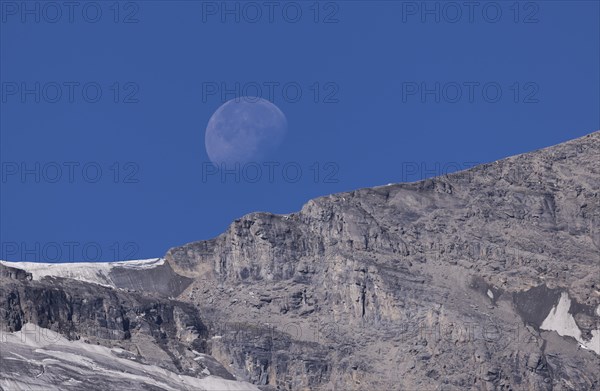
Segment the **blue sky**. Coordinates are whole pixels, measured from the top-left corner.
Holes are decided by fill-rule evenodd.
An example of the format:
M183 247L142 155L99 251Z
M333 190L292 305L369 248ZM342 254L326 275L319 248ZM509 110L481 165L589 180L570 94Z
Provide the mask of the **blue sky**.
M217 236L236 218L253 211L287 213L299 210L307 200L321 195L396 182L413 181L559 143L599 129L600 85L600 12L598 1L483 2L466 7L463 2L322 1L274 2L271 8L263 3L194 1L82 2L72 9L60 2L16 2L0 1L1 156L2 170L1 186L0 257L18 261L105 261L162 256L169 247ZM243 94L258 95L275 103L287 116L288 133L279 150L272 157L272 173L265 165L258 180L249 170L223 176L212 171L204 146L204 132L210 116L224 101Z

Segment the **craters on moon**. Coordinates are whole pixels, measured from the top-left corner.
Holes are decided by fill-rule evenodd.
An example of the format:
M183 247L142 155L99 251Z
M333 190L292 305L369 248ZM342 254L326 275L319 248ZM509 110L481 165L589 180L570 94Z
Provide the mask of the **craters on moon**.
M229 100L217 109L208 122L205 135L205 148L211 162L218 167L224 169L235 169L237 164L241 166L248 163L259 163L270 156L281 144L287 132L287 120L285 115L276 105L262 98L248 97L242 97Z

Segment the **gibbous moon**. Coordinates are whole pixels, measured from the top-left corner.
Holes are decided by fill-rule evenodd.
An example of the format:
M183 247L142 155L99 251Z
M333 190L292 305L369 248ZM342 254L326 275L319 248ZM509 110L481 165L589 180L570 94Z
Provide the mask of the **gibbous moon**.
M279 108L270 102L261 98L249 97L243 97L229 100L217 109L208 122L205 135L205 145L208 156L212 163L219 167L234 168L237 163L243 165L249 162L257 162L265 159L279 147L283 140L287 131L287 121L285 116Z

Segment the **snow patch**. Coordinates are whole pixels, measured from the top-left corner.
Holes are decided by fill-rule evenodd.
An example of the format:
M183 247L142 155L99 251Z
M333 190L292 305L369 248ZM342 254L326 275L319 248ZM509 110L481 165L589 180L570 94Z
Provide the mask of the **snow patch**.
M584 344L581 344L581 346L587 349L589 349L596 352L596 353L600 354L600 329L596 330L591 330L592 336L591 340Z
M558 304L552 308L540 327L542 330L555 331L562 336L569 336L574 338L579 342L582 347L593 351L600 355L600 330L592 330L592 339L588 341L583 339L581 331L575 321L574 316L568 312L572 303L567 293L562 291Z
M101 285L111 287L115 285L109 276L111 270L117 267L121 268L142 270L145 269L150 269L164 264L164 258L154 258L150 259L112 262L88 262L66 263L48 263L26 262L18 262L0 261L2 265L15 268L22 269L32 274L32 279L37 280L48 276L57 277L68 278Z

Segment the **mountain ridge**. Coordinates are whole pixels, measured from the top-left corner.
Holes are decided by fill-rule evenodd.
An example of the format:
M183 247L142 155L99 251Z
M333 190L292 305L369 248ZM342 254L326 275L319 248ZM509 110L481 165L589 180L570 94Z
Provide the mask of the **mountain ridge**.
M171 248L163 258L171 272L138 270L123 273L123 287L99 287L54 276L31 281L25 274L0 265L0 324L13 333L29 322L74 338L84 338L104 346L122 345L125 350L139 348L136 359L196 377L206 368L195 361L197 351L211 358L211 367L226 378L248 381L263 390L436 390L600 390L600 255L600 131L578 139L435 178L333 194L309 200L298 212L282 215L265 212L253 212L233 221L225 232L213 238ZM89 336L87 328L103 329L102 335ZM0 387L6 374L0 368Z

